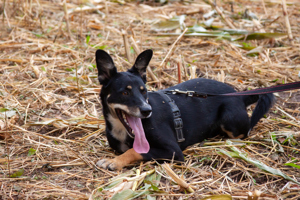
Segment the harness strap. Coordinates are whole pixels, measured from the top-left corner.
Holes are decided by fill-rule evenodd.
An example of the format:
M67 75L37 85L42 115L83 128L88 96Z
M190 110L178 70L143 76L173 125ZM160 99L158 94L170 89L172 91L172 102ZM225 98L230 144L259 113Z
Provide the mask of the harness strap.
M174 100L171 98L166 94L164 92L158 91L157 93L167 102L168 102L172 111L173 115L174 126L175 128L177 138L177 142L181 142L185 141L185 139L183 135L183 129L182 131L183 126L183 122L181 118L181 114L179 109Z

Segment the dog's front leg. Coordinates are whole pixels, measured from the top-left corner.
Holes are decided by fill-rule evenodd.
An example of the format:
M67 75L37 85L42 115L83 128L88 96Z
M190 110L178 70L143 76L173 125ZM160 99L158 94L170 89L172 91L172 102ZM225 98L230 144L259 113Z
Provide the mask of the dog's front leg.
M120 170L127 165L134 162L138 161L143 160L143 159L142 155L138 153L132 148L131 148L124 153L118 156L113 159L104 159L100 160L95 164L98 166L105 169L114 170Z

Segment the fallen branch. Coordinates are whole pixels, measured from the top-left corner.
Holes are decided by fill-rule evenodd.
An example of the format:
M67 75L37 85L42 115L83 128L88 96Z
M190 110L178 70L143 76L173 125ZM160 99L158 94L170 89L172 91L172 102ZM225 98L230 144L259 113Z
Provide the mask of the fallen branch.
M163 164L162 166L165 170L168 175L179 185L183 188L190 193L194 193L194 191L190 186L190 185L183 180L184 179L179 178L177 174L175 174L175 172L170 168L169 164L165 164L167 163Z

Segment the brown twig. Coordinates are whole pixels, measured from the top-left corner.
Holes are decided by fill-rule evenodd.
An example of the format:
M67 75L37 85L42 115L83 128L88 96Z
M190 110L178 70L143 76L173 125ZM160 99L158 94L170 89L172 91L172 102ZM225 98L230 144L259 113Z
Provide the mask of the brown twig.
M106 14L105 18L107 18L109 13L108 7L107 0L105 0L105 16Z
M164 65L166 61L173 52L176 45L182 38L188 29L187 27L176 40L171 46L167 54L161 63L160 62L159 68L160 68Z
M181 83L181 61L180 58L177 62L177 68L178 80L178 84Z
M288 34L289 39L292 40L293 38L291 29L288 15L287 10L286 4L286 0L282 0L282 5L283 13L285 20L285 22Z
M128 40L128 36L126 31L124 30L121 31L122 35L125 48L126 56L128 60L129 63L133 64L132 56L131 56L129 43Z
M83 15L82 8L83 4L82 0L80 2L80 10L81 8L80 17L80 37L83 38Z
M185 65L185 63L184 59L182 55L180 55L180 59L182 67L183 68L185 81L189 80L188 72L186 71L188 71Z
M4 112L5 118L5 135L4 133L5 139L5 143L7 158L7 163L8 171L9 175L11 175L10 160L10 155L8 143L8 136L9 138L8 129L8 120L7 116L6 111Z
M266 9L264 0L260 0L262 1L262 5L265 13L267 15L268 14Z
M5 15L6 1L7 0L3 0L3 14L2 12L3 16L2 21L4 27Z
M69 20L68 12L66 2L66 0L64 0L63 4L63 8L65 16L65 17L67 28L69 39L73 38L71 36L71 34Z

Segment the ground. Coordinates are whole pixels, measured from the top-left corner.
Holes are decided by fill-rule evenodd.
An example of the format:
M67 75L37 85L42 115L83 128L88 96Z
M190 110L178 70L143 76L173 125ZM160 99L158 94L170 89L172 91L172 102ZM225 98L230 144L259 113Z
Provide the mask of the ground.
M103 49L111 54L119 71L124 71L130 68L139 50L153 49L154 54L147 77L149 90L159 90L196 77L214 79L229 84L239 91L299 81L300 57L300 3L296 0L287 1L287 13L283 10L282 1L256 0L216 1L216 6L210 1L121 1L90 0L84 1L19 1L5 0L0 5L1 20L0 33L0 166L1 199L144 199L199 199L214 195L222 199L248 199L249 192L260 191L260 199L300 199L300 163L299 149L300 133L300 91L296 90L276 93L276 102L272 109L255 127L247 139L235 141L220 137L206 140L185 150L185 163L169 163L170 169L153 161L137 163L122 170L114 172L98 168L94 165L98 160L105 157L112 158L117 156L107 143L99 95L101 88L98 82L94 56L97 49ZM187 185L180 183L169 170L175 172ZM249 108L250 116L254 106ZM133 192L134 183L138 184ZM291 24L287 27L286 19Z

